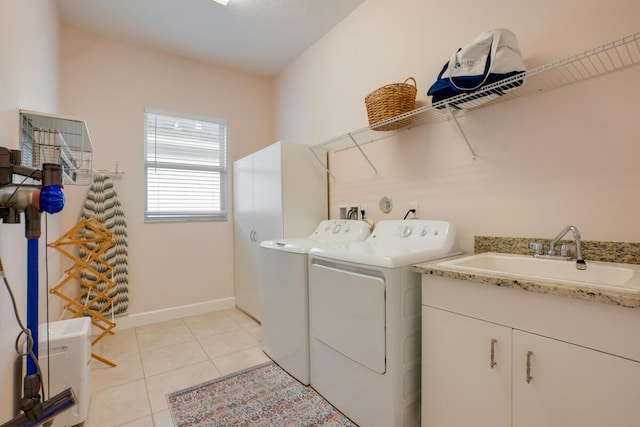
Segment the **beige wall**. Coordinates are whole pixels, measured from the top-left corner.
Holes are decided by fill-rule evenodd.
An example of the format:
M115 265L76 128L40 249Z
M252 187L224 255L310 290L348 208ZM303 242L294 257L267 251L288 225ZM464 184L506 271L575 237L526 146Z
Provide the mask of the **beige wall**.
M267 78L160 53L69 28L62 28L59 74L57 15L54 2L47 0L0 1L0 142L2 146L17 146L17 108L56 113L59 77L60 113L86 119L94 142L94 169L113 169L117 160L127 175L114 181L129 221L131 313L141 313L233 296L232 221L188 224L143 224L143 111L147 107L226 119L229 125L229 163L279 139L316 143L367 125L363 97L377 87L413 76L419 82L418 102L429 103L425 92L452 51L487 28L508 27L518 35L526 66L532 68L640 30L637 26L640 4L635 0L541 0L537 2L497 0L446 2L427 0L369 0L279 75L275 89ZM347 202L365 203L373 220L403 217L410 201L419 201L422 218L446 218L457 224L468 249L473 234L551 236L569 222L579 227L586 239L640 241L638 185L640 181L637 101L640 97L640 70L636 67L625 72L478 111L460 120L480 158L474 162L452 123L425 126L365 147L380 173L376 176L354 149L331 156L336 180L331 186L332 218L337 216L337 205ZM12 417L15 398L3 398L18 382L13 344L17 331L5 289L0 291L0 421ZM26 268L24 227L0 224L0 252L24 317ZM63 232L77 222L87 187L66 187L67 207L48 224L54 228L59 217ZM385 217L376 207L381 195L393 197L396 208Z
M474 162L453 122L424 126L363 147L380 172L376 175L355 149L334 154L331 159L336 180L330 187L331 217L337 217L340 203L363 203L368 205L368 215L375 220L403 218L411 202L419 201L421 218L446 219L458 225L464 249L471 250L472 235L531 236L551 237L569 223L578 227L586 240L640 241L638 185L640 181L638 127L638 101L640 94L640 66L540 95L533 95L474 112L459 120L479 157ZM526 66L530 69L560 59L639 31L640 3L634 0L544 0L535 2L498 0L445 2L428 0L368 0L279 75L276 83L277 137L318 143L367 125L364 97L378 87L413 76L418 81L418 103L430 104L426 92L450 54L486 29L505 27L516 33ZM393 198L395 209L388 215L378 210L378 200L385 195Z
M144 184L143 163L143 114L146 107L228 120L229 175L233 161L273 142L273 85L271 80L232 69L222 68L101 37L94 34L63 27L61 41L61 110L64 114L84 118L87 122L94 148L94 169L114 169L117 162L126 175L113 180L127 218L129 251L130 315L226 298L234 296L233 269L233 242L232 209L228 221L181 223L143 223ZM67 190L68 203L63 215L63 229L69 229L79 218L88 187L74 187ZM230 181L228 192L231 206L231 185Z
M0 1L0 109L0 146L18 149L18 112L20 108L53 113L57 110L58 94L57 78L58 74L58 25L55 4L49 0ZM17 401L21 396L21 364L14 348L14 343L19 330L5 285L0 283L0 424L16 415ZM24 218L20 225L0 224L0 254L6 274L14 293L22 321L26 323L26 287L27 271L26 258L27 246L24 234ZM40 241L40 319L44 322L46 295L44 287L44 236ZM49 230L54 236L57 232L56 216L48 219Z

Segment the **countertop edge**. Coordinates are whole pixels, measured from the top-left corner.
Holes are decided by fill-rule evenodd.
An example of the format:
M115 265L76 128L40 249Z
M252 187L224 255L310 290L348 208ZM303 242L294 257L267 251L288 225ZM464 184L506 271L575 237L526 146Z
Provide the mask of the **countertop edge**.
M569 298L631 308L640 308L640 295L626 293L588 287L579 287L553 282L527 279L505 275L497 275L478 272L474 273L463 272L438 265L444 259L422 263L410 266L413 272L421 274L463 280L501 287L519 289L530 292L567 297ZM447 260L469 256L473 254L465 254L455 257L447 258Z

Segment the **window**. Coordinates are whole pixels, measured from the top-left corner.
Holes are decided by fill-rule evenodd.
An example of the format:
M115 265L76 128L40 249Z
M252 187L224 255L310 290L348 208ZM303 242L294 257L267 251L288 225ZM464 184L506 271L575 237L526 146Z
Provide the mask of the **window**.
M145 115L145 221L227 220L227 162L226 158L227 140L226 122L200 119L191 117L147 111Z

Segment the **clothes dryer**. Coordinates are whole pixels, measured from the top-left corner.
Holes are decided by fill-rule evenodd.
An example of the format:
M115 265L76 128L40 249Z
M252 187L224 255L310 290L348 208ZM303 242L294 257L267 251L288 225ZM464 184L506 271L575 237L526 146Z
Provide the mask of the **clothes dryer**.
M312 235L304 238L272 240L262 242L259 249L260 267L260 295L262 319L261 332L262 350L274 361L303 384L308 385L310 377L309 370L309 308L308 285L308 252L315 247L329 247L347 242L362 241L370 235L369 224L362 221L350 220L325 220L320 223Z
M366 427L420 426L421 330L421 276L411 271L411 265L460 253L454 225L443 221L419 220L397 221L380 221L370 236L364 241L327 248L312 248L309 255L310 317L310 383L321 395L356 423Z

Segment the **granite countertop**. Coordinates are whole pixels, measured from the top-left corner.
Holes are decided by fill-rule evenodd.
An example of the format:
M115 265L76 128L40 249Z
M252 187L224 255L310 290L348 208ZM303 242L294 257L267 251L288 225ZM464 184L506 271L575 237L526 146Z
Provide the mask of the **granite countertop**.
M549 281L526 279L513 276L479 272L469 273L439 265L441 260L412 265L412 271L423 274L476 282L496 286L519 289L526 291L547 294L631 308L640 308L640 293L635 293L595 288L586 286L582 287ZM618 262L640 264L640 244L632 243L601 242L583 242L590 250L591 257L583 256L588 261L611 261L609 253L621 254ZM527 239L501 238L476 236L474 244L475 253L492 252L530 254L527 246L522 242L540 241L540 239ZM597 248L603 247L607 256L599 256ZM496 244L487 244L487 239ZM466 254L455 258L472 255ZM502 239L507 240L506 244Z

